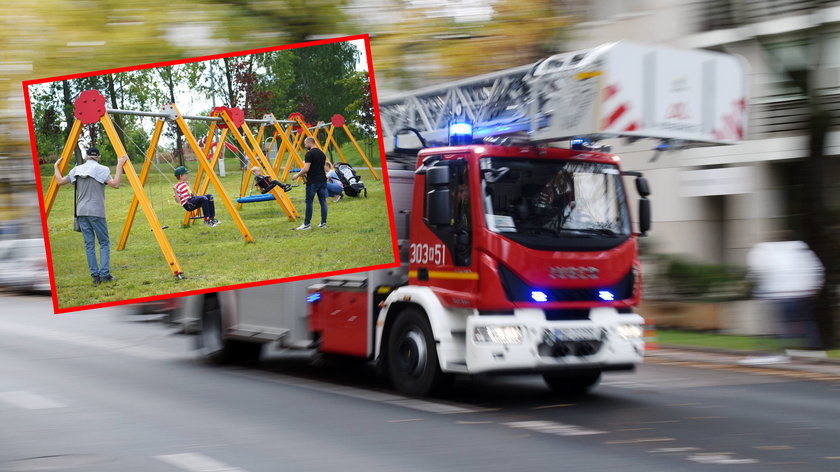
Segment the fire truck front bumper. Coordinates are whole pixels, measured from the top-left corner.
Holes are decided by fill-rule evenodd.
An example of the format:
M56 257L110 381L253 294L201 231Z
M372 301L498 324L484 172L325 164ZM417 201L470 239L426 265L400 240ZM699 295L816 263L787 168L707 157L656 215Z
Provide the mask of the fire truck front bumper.
M596 308L590 310L589 320L575 320L549 321L541 309L516 309L513 315L472 316L467 319L466 334L466 370L472 374L500 372L505 373L564 370L618 370L631 369L643 360L644 352L643 329L643 319L635 314L621 314L611 308Z

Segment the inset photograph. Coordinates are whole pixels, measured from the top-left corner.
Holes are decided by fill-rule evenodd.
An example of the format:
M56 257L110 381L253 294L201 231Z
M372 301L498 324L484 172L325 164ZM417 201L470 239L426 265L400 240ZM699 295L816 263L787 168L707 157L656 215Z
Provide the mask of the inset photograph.
M368 39L365 35L216 56L24 82L35 170L38 183L55 313L178 295L394 266L397 262L393 217L389 212L389 188L382 172L382 155Z

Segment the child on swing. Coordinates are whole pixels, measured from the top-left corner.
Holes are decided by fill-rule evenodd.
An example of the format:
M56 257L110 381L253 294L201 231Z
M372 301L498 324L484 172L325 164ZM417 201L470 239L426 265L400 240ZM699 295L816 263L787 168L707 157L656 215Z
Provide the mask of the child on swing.
M221 222L215 218L215 208L213 198L211 194L197 196L193 195L187 183L189 170L182 166L180 166L174 170L174 175L178 180L174 187L175 196L179 203L186 211L191 212L200 206L203 213L205 225L212 227L218 226Z
M259 187L261 191L261 194L265 194L271 191L276 186L280 186L286 193L293 187L287 184L283 184L276 180L272 180L269 176L262 175L262 170L256 166L250 169L255 179L255 185Z

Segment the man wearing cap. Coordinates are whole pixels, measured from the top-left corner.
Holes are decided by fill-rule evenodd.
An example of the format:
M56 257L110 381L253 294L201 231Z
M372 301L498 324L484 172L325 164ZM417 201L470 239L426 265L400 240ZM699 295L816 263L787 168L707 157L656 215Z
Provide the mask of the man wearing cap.
M86 163L74 167L66 177L62 176L59 167L60 159L55 162L55 180L58 185L75 184L77 196L76 205L76 215L84 240L87 260L94 285L115 280L110 273L110 250L108 230L106 218L104 189L106 185L116 189L120 187L120 183L123 172L123 166L128 160L128 155L123 155L119 159L115 176L111 178L109 168L99 163L100 153L97 148L93 147L86 150ZM100 249L99 262L97 260L94 243L98 240Z
M204 217L204 221L207 226L214 227L222 223L215 218L215 209L213 197L211 194L197 196L192 194L187 182L189 170L183 166L179 166L174 171L174 175L178 180L174 187L175 196L181 206L187 211L191 212L200 207Z

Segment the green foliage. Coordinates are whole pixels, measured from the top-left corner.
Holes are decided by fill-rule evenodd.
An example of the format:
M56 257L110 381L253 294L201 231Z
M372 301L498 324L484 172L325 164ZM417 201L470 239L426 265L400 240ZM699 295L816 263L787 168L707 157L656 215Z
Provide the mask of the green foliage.
M698 298L731 299L745 298L748 294L748 285L746 281L746 269L739 267L694 262L680 256L660 256L665 263L664 275L672 293L680 297L698 299Z

